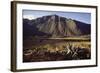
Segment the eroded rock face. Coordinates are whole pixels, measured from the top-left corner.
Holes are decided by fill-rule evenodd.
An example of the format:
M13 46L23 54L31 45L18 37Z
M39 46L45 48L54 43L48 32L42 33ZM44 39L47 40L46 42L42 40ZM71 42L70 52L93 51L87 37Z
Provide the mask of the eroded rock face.
M91 28L90 30L91 25L85 23L70 19L64 18L66 17L61 17L57 15L51 15L47 16L44 16L33 20L29 20L23 19L23 23L24 29L23 27L24 32L26 32L30 31L28 34L30 33L31 34L34 36L43 36L46 35L44 36L54 37L52 38L56 37L60 37L73 36L88 35L90 34ZM27 35L26 33L25 37Z

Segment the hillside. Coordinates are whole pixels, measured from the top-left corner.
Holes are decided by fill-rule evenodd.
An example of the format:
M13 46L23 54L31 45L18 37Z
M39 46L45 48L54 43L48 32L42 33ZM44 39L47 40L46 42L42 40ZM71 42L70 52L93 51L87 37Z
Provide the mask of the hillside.
M27 36L40 37L58 38L62 37L60 38L66 37L79 36L86 35L90 35L91 27L91 25L89 24L84 23L79 21L70 19L56 15L47 15L49 16L44 16L33 20L23 19L23 32L24 38L29 37Z

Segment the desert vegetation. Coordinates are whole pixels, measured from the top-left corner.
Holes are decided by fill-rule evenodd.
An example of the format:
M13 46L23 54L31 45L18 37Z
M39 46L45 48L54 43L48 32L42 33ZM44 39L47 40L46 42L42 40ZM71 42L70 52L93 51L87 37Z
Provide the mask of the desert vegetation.
M89 41L69 41L71 42L67 41L69 42L65 41L62 41L58 42L58 40L55 44L55 42L54 43L50 43L48 40L48 44L45 40L46 43L43 42L45 41L41 42L43 44L37 45L36 44L29 48L24 49L23 52L24 52L23 57L23 62L32 62L47 61L53 61L68 60L75 60L90 59L91 57L91 46ZM53 40L55 41L56 41L57 40Z

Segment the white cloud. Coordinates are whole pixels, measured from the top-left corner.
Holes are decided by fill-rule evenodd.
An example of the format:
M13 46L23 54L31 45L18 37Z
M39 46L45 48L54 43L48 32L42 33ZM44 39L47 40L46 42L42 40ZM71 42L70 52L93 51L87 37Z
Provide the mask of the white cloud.
M31 20L36 18L32 15L23 15L23 19L24 18Z

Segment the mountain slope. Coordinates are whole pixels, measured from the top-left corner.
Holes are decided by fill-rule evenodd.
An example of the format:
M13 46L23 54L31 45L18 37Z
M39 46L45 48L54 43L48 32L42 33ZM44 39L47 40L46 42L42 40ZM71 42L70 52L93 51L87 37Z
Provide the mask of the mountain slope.
M58 37L65 37L76 36L89 35L91 30L91 28L90 30L91 26L92 25L88 24L78 21L74 20L65 18L66 17L61 17L57 15L51 15L47 16L44 16L33 20L23 19L23 30L24 36L36 36L41 37L39 36L44 37L42 36L55 38Z

